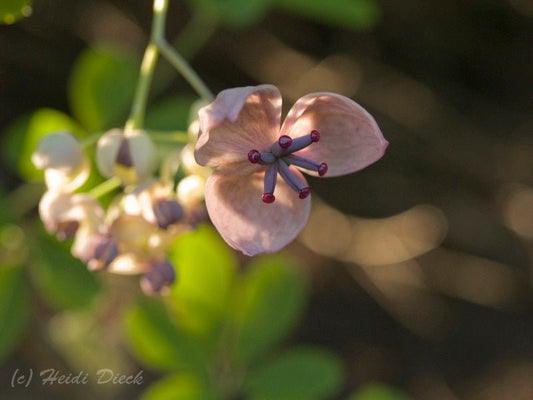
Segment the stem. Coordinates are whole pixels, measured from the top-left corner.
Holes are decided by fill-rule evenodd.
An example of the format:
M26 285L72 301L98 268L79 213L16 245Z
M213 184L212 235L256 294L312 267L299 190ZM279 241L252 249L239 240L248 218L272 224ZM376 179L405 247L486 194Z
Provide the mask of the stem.
M154 0L153 9L154 16L153 19L150 40L144 53L139 76L130 114L125 126L125 130L138 129L143 126L148 96L153 78L154 72L158 57L160 52L178 72L180 72L183 76L202 98L208 101L213 100L213 95L198 75L187 62L173 47L169 45L164 36L165 30L165 23L168 6L168 0Z
M197 92L204 100L212 101L214 97L212 93L198 75L187 62L164 38L160 38L157 44L158 48L162 54L172 66L174 66Z
M149 91L158 57L158 48L156 44L158 40L164 36L165 24L165 20L168 7L168 0L154 0L153 10L154 14L150 38L150 41L146 48L141 65L139 77L129 118L125 125L125 130L141 128L144 122L144 118Z
M97 199L103 196L108 193L113 191L121 186L121 181L118 177L114 176L98 185L89 191L88 194L93 198Z

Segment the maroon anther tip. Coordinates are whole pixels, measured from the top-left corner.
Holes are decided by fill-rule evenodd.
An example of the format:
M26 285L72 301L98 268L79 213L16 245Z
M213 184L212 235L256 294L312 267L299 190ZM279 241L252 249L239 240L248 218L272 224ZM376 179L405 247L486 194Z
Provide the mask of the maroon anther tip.
M319 131L315 130L312 130L310 134L311 140L313 142L318 142L320 139L320 135Z
M319 166L317 171L318 171L319 176L323 176L327 173L328 167L329 166L325 163L321 163Z
M259 151L257 150L250 150L248 154L248 160L252 163L258 163L261 159L261 155Z
M309 196L310 192L310 188L309 187L305 187L299 191L299 197L300 199L304 199Z
M278 141L280 147L284 149L286 149L292 145L293 139L287 135L281 135Z
M275 200L275 196L271 193L264 193L262 196L262 201L268 204L273 203Z

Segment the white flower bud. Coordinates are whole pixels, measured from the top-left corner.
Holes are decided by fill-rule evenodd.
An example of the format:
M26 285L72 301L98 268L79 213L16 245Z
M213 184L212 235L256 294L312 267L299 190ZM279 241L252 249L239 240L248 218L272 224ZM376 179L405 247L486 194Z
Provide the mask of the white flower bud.
M193 208L203 201L205 196L205 188L206 180L203 176L195 175L189 175L180 181L177 187L177 197L179 202L186 208Z
M90 173L90 164L88 159L83 153L81 145L77 139L71 134L67 132L57 132L44 136L39 142L36 150L32 155L32 161L37 168L41 169L45 169L45 178L46 184L49 190L65 192L72 192L83 184L87 179Z
M102 175L108 178L114 176L118 176L124 183L129 184L140 182L151 177L157 166L157 150L151 139L144 132L139 130L122 132L120 129L114 129L104 134L99 140L97 145L96 160L98 168Z
M60 132L52 133L42 137L39 142L36 150L32 155L31 160L38 169L54 169L59 170L64 173L70 173L81 165L83 158L83 154L81 145L77 139L69 132L62 131Z
M102 229L105 215L104 211L98 202L93 198L86 194L74 194L52 191L48 191L43 196L39 204L39 214L47 230L51 233L56 233L60 239L68 239L72 237L80 227L96 233Z

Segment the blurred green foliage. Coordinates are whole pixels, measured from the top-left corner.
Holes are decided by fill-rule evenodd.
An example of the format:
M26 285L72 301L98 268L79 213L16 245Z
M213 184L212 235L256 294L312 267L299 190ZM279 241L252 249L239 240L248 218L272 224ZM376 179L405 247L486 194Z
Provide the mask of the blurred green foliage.
M223 241L210 227L202 227L177 239L170 256L177 268L179 279L164 302L142 300L126 314L125 325L132 350L142 364L171 373L148 390L145 395L147 399L164 399L171 395L204 398L222 399L240 392L254 399L294 399L295 393L302 392L305 399L327 399L338 390L343 380L342 365L337 357L320 348L308 347L285 351L273 356L269 355L290 332L303 312L307 292L304 277L290 261L280 256L267 256L252 261L241 274L238 270L235 258Z
M2 0L0 3L0 23L7 24L11 24L15 22L21 18L29 16L31 13L31 0Z
M348 400L409 400L412 398L402 391L396 388L389 385L378 383L371 383L362 387L351 395Z
M309 19L319 23L350 30L366 30L375 26L379 21L381 15L379 7L375 0L330 0L326 1L320 0L227 0L223 1L215 0L188 0L197 12L209 15L214 19L225 25L235 28L243 28L248 27L260 21L270 10L275 9Z

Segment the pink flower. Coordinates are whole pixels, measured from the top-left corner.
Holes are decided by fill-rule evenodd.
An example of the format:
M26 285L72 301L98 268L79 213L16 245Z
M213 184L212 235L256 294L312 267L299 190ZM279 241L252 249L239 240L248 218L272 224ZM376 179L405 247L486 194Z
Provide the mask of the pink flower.
M248 255L277 251L293 240L305 225L310 211L310 190L300 169L313 176L335 177L358 171L381 158L388 144L372 116L354 101L341 95L330 93L313 93L300 98L294 105L281 126L281 94L274 85L261 85L253 87L234 88L222 91L213 102L199 111L200 132L195 152L196 161L201 165L217 167L207 181L205 194L208 213L214 225L228 244Z

